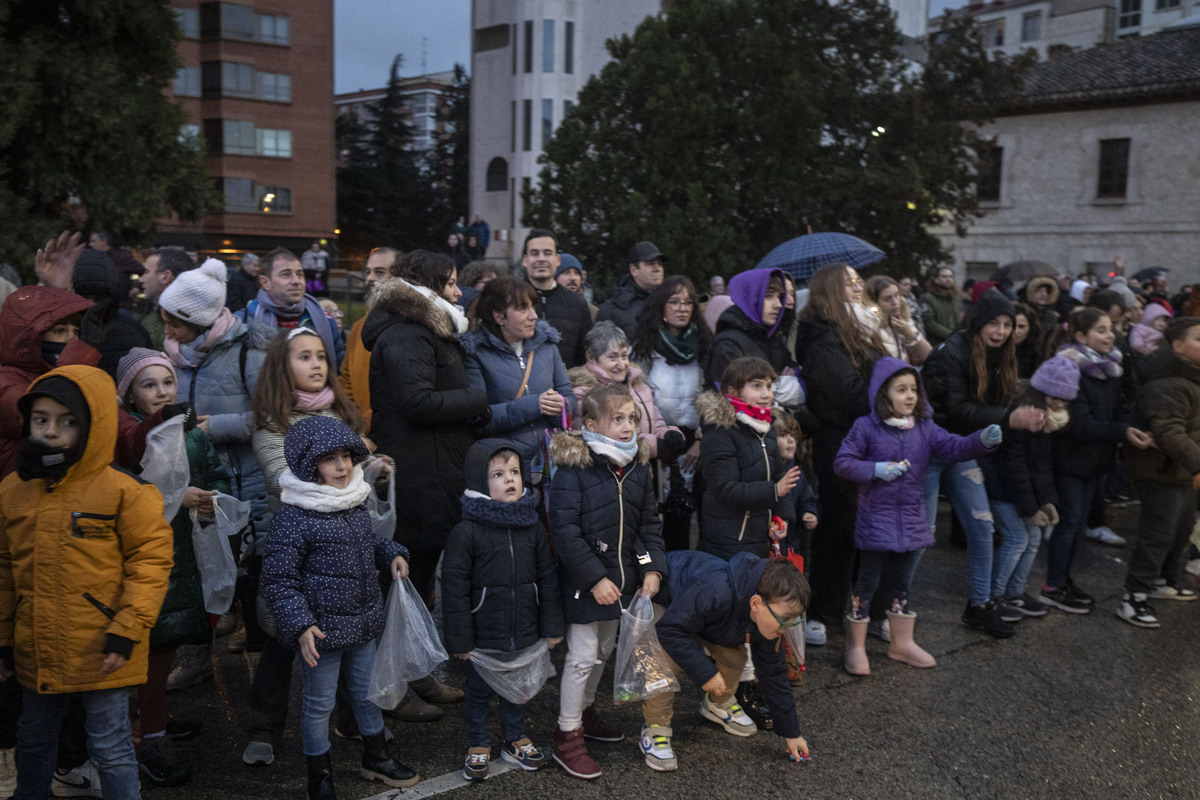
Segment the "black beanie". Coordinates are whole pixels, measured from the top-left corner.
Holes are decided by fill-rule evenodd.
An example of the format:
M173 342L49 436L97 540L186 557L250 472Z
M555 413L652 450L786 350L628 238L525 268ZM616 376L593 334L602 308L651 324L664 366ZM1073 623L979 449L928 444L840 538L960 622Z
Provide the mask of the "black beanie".
M110 299L118 303L122 302L119 271L109 255L105 252L89 248L84 250L77 261L72 276L72 292L85 297Z
M29 439L31 426L30 420L32 405L37 397L47 397L65 406L79 421L80 429L76 444L67 451L64 467L68 467L77 462L82 456L86 446L90 430L90 408L82 392L74 382L62 375L52 375L39 382L18 400L18 409L22 416L22 440Z
M965 321L965 327L969 338L973 337L987 324L998 317L1007 315L1015 323L1016 310L1012 303L1001 293L995 289L989 289L982 294L967 313Z

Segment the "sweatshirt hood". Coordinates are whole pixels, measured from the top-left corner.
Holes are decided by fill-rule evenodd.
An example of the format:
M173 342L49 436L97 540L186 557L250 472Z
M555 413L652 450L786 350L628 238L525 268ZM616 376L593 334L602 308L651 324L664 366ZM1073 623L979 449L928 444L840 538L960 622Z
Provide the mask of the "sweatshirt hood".
M1170 317L1171 313L1164 307L1158 303L1149 303L1145 309L1140 320L1141 324L1150 325L1156 319L1160 317Z
M69 291L47 286L27 286L8 296L0 310L0 364L36 374L48 372L50 367L42 356L41 337L60 320L86 311L92 307L93 302Z
M783 271L778 269L752 269L733 275L728 284L729 295L736 307L741 310L746 317L758 325L763 325L762 314L763 305L771 278L777 276L786 289L786 282ZM782 307L779 316L767 331L768 338L773 335L779 326L783 316Z
M868 400L870 404L870 415L873 420L880 421L875 410L875 401L888 381L899 372L906 370L910 371L915 375L922 400L926 395L919 371L908 363L890 356L883 356L876 361L870 378Z

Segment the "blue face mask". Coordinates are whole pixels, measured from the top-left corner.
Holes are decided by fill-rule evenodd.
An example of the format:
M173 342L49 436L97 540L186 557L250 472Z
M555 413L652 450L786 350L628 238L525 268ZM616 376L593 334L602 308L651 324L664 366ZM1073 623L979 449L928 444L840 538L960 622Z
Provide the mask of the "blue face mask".
M628 442L619 441L589 430L585 427L582 432L583 439L592 451L608 458L619 466L624 467L637 456L639 443L636 435Z

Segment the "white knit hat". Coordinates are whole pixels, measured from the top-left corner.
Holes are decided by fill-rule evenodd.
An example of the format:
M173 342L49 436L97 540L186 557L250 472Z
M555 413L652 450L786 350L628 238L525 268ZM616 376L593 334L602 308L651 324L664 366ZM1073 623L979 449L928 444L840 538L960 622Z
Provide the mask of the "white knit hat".
M182 272L161 292L159 299L159 307L171 315L202 328L212 327L225 304L227 272L226 265L218 259L208 258L198 269Z

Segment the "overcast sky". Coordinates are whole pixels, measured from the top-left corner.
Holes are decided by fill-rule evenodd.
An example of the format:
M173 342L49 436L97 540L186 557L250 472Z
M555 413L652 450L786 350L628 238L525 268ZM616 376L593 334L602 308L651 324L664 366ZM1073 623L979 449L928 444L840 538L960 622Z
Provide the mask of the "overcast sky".
M379 88L386 84L392 59L400 52L405 56L401 74L407 76L452 69L456 62L470 68L470 0L335 0L335 92L340 93ZM935 17L948 7L961 7L967 0L931 0L930 14Z

